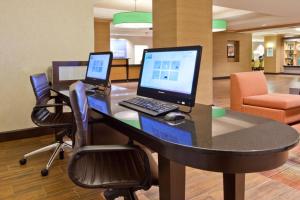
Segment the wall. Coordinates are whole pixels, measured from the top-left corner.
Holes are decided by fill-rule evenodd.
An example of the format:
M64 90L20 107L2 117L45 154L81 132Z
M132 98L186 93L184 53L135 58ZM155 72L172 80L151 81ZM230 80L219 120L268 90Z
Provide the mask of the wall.
M94 35L93 28L94 24L93 11L93 0L53 0L49 1L43 0L32 0L28 1L12 0L2 0L0 3L0 11L1 15L0 20L0 88L1 93L0 104L0 132L33 127L30 116L32 108L35 102L34 95L30 84L29 77L31 74L45 72L50 67L53 60L86 60L89 52L93 51L94 43Z
M95 19L94 22L94 36L95 38L94 43L94 47L96 52L107 51L111 50L110 49L110 24L111 22L107 20Z
M152 48L152 37L144 36L111 36L112 39L125 39L127 42L127 50L128 58L130 58L129 61L130 64L140 64L138 63L134 63L134 45L146 45L150 47L148 48Z
M240 33L218 32L213 34L213 77L223 77L230 76L230 74L237 72L250 71L251 69L252 49L252 38L251 34ZM227 59L227 41L229 40L235 40L240 42L240 51L239 62L228 62Z
M265 36L264 39L265 48L264 67L264 71L268 73L279 73L283 71L283 45L282 36L278 35L279 36ZM271 57L267 57L267 53L266 52L268 47L272 47L273 49L273 56Z
M158 0L153 2L153 47L185 46L192 45L203 45L201 68L199 74L198 84L196 94L196 103L209 104L209 105L213 103L213 84L212 79L213 73L212 65L213 67L213 49L212 20L212 0L188 0L190 1L182 0Z

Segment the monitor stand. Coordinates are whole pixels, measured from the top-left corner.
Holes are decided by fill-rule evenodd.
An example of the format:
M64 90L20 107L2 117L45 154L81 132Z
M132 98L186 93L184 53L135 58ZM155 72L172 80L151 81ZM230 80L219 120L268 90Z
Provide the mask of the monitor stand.
M108 86L100 85L94 85L94 87L90 88L89 87L86 91L87 94L96 94L109 95L111 91L111 86L110 82L106 85Z

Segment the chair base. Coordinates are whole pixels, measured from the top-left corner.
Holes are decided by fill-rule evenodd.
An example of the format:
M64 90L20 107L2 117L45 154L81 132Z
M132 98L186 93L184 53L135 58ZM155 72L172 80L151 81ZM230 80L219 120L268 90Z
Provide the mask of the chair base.
M138 200L138 199L133 190L129 189L109 189L105 191L104 192L104 196L106 199L107 200L114 200L119 197L124 197L124 200Z
M72 144L71 144L68 142L66 142L60 141L42 148L36 150L31 152L24 155L22 159L19 160L20 165L25 165L27 162L27 158L42 153L46 151L53 150L54 148L54 151L51 156L45 168L41 170L41 174L42 176L46 176L48 175L48 171L52 164L55 158L59 155L60 160L61 159L64 159L64 149L67 148L72 148Z

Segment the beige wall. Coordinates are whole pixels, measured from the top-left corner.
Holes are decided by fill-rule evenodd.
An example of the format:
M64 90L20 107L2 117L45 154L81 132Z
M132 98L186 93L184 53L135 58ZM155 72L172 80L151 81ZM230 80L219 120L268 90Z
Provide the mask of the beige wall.
M283 41L282 36L265 36L264 39L265 52L264 61L264 68L265 72L272 73L281 73L279 72L283 71ZM267 57L267 48L269 47L273 47L273 56L271 57Z
M110 49L110 24L111 22L107 20L95 19L94 24L94 33L95 37L94 46L96 52L107 51L111 50Z
M249 71L251 70L252 48L252 38L251 34L240 33L218 32L213 34L213 77L219 77L230 76L231 73ZM239 62L228 62L227 57L227 41L229 40L235 40L240 42L240 49Z
M33 126L30 116L32 108L35 102L33 92L30 84L29 77L31 74L45 72L53 60L86 60L88 53L93 50L94 42L94 35L93 28L94 24L93 11L93 4L92 0L53 0L49 1L43 0L32 0L28 1L14 0L2 0L0 3L0 11L1 15L0 20L0 89L1 93L0 104L0 132L18 129L28 128Z

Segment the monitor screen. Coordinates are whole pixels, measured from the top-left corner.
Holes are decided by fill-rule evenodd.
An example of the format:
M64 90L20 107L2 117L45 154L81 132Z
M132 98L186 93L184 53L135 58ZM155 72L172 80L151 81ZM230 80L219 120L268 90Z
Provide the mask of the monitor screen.
M90 53L87 69L86 76L86 81L89 83L98 85L107 84L109 78L110 70L112 59L112 53L110 52L100 52L98 53Z
M174 127L150 118L141 115L140 120L141 124L144 131L160 139L170 142L182 145L192 145L193 141L192 133L187 130L182 129L178 127Z
M141 73L138 90L138 95L159 99L176 103L186 105L193 106L194 104L200 64L201 50L201 46L194 46L190 47L181 47L157 49L149 49L144 51Z

